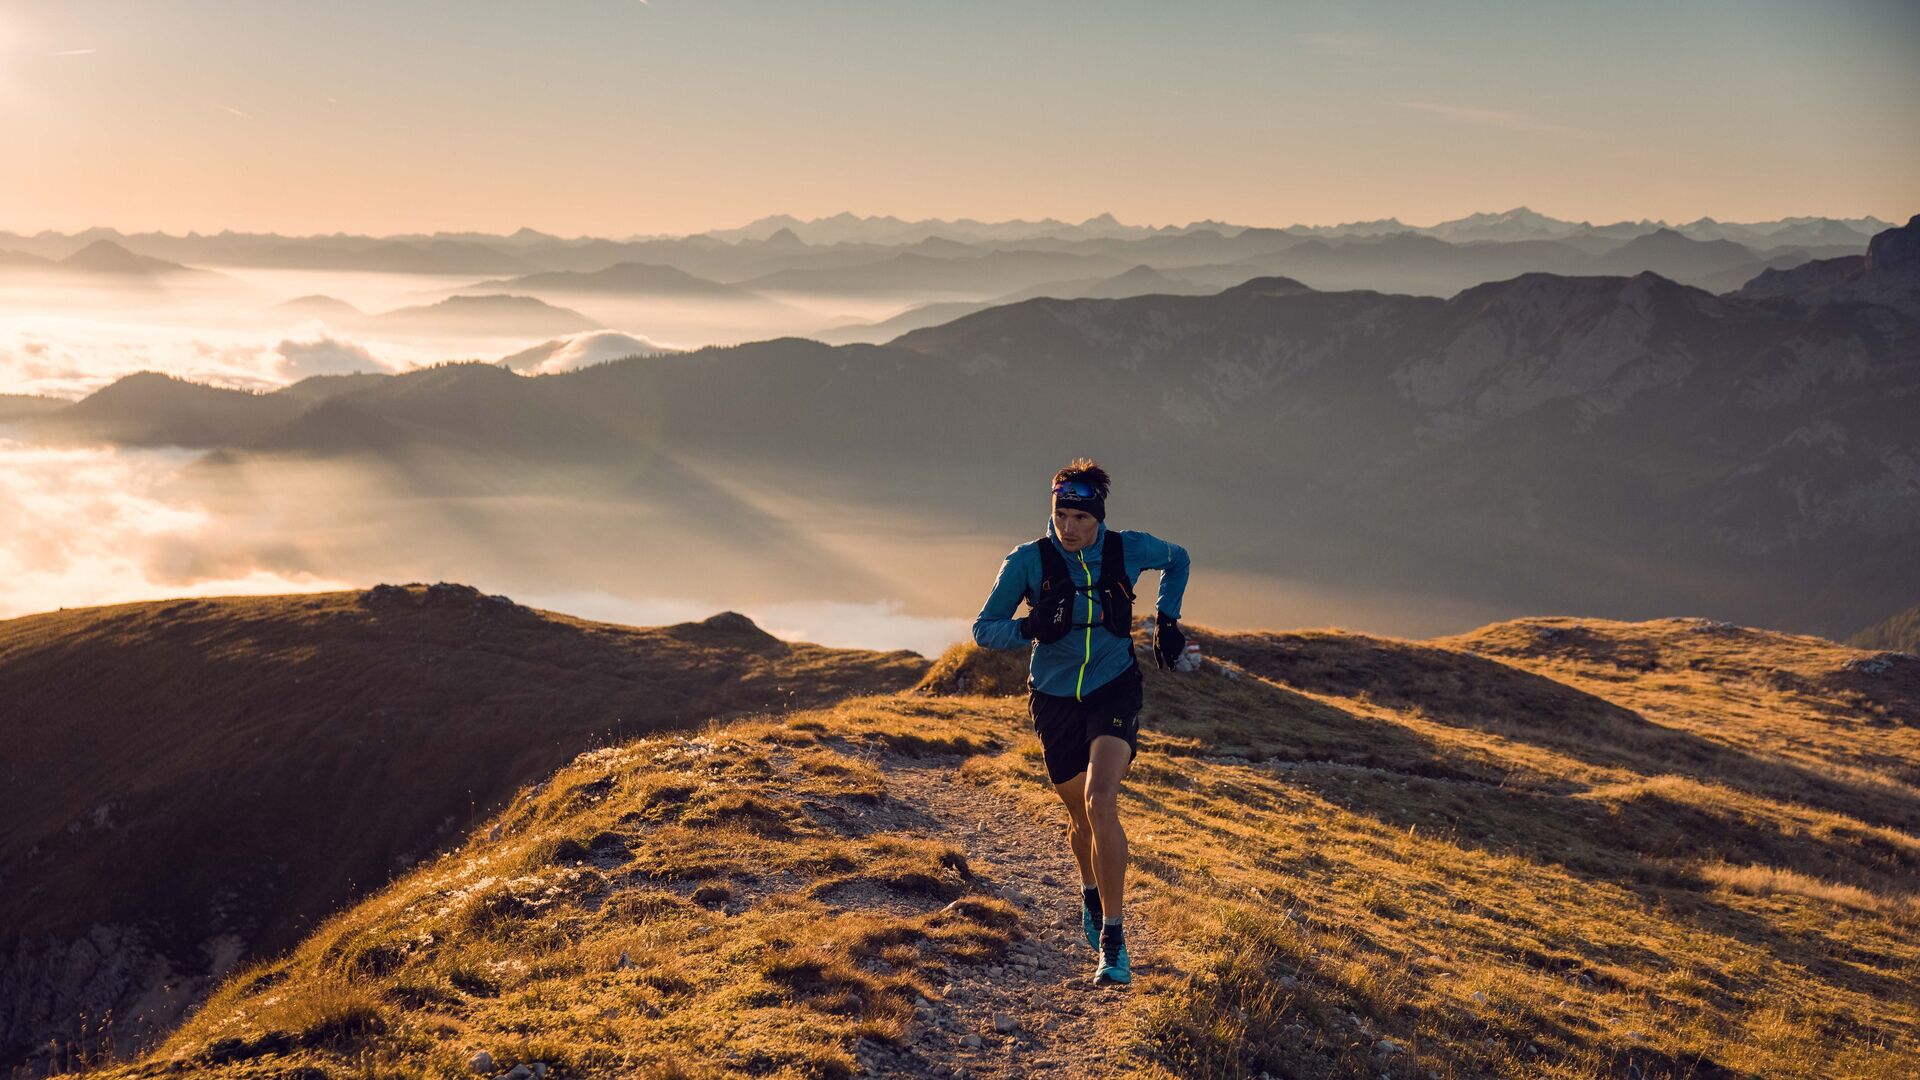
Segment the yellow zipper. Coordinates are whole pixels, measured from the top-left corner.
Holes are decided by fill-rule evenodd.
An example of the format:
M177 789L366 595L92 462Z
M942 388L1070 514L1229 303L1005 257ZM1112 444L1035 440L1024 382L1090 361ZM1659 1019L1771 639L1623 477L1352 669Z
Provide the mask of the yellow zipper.
M1082 664L1076 682L1076 700L1082 700L1081 689L1083 685L1085 669L1090 659L1090 651L1093 609L1093 596L1089 590L1087 597L1088 610L1086 617L1089 624L1086 628L1085 644ZM1084 558L1084 551L1076 552L1085 574L1087 588L1091 590L1092 582L1091 573Z

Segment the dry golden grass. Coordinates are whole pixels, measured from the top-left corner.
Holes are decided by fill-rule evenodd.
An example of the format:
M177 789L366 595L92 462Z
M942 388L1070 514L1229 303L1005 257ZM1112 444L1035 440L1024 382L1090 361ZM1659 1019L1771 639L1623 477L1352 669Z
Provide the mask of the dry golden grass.
M969 642L953 644L937 659L915 689L927 694L993 696L1025 694L1027 690L1028 664L1026 655L1017 650L987 650Z
M1164 1077L1908 1077L1920 1072L1918 746L1901 716L1914 700L1845 668L1860 652L1781 635L1586 621L1576 639L1537 637L1537 619L1434 643L1331 634L1197 635L1229 668L1181 676L1149 670L1142 750L1122 796L1134 857L1129 918L1150 927L1158 951L1137 957L1134 991L1103 1011L1106 1071ZM847 1076L860 1039L912 1040L915 997L972 974L1019 932L1012 910L972 889L963 851L950 837L845 825L892 821L883 755L964 754L957 777L1057 818L1021 698L900 694L855 699L783 720L741 720L692 738L654 737L581 755L476 831L467 844L330 920L289 954L240 973L148 1060L106 1074L151 1074L176 1057L211 1075L248 1075L245 1063L214 1064L214 1047L289 1046L272 1064L310 1063L349 1075L459 1077L475 1049L489 1048L501 1068L537 1057L566 1075Z

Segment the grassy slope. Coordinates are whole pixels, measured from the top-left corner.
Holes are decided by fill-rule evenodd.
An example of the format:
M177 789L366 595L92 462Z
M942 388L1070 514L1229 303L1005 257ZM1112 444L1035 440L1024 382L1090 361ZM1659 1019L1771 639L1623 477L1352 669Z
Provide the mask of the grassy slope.
M1849 643L1861 648L1890 650L1920 653L1920 604L1895 614L1882 621L1860 631L1849 639Z
M261 951L278 952L300 940L320 917L436 848L452 844L514 793L589 747L652 730L697 724L707 716L821 703L846 693L910 686L927 665L920 657L783 643L733 614L673 627L639 629L527 609L461 586L416 586L384 592L217 598L72 609L0 621L0 699L8 716L5 776L11 809L0 821L0 874L23 885L0 891L0 935L76 934L95 922L153 923L189 959L207 934L233 928Z
M1919 1066L1920 874L1918 672L1904 668L1867 677L1844 666L1864 654L1825 642L1680 620L1633 624L1548 619L1502 624L1446 641L1404 642L1333 632L1200 636L1226 664L1188 677L1149 671L1145 748L1123 796L1135 857L1131 914L1166 945L1107 1019L1111 1071L1154 1075L1403 1076L1911 1076ZM806 714L714 726L701 738L655 737L579 756L450 853L331 920L289 954L235 975L163 1048L112 1075L157 1074L178 1058L211 1075L263 1075L301 1061L335 1075L458 1076L480 1046L501 1066L538 1059L572 1075L846 1075L861 1039L912 1039L916 997L979 974L1019 931L1004 904L973 892L952 837L838 827L886 806L885 754L962 754L958 775L1055 817L1021 698L898 694L854 699ZM851 910L833 902L850 887L958 905Z

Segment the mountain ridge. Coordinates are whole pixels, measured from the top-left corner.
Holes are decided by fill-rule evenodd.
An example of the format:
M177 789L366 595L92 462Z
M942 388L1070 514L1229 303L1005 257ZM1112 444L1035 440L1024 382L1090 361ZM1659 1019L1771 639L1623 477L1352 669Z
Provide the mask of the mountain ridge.
M1893 1080L1920 1059L1920 1020L1901 1004L1915 990L1920 749L1920 662L1708 620L1532 617L1420 642L1328 630L1229 632L1193 627L1209 660L1189 676L1148 669L1145 743L1122 795L1133 840L1128 910L1136 979L1124 1009L1078 991L1092 957L1071 921L1073 876L1053 795L1034 780L1038 749L1021 699L918 688L612 743L572 756L478 820L459 842L336 913L287 950L234 968L193 1016L137 1060L96 1068L103 1079L185 1070L218 1077L355 1063L404 1075L604 1072L920 1076L941 1069L989 1077L1278 1070L1308 1078L1448 1069L1461 1076L1609 1075L1657 1078L1832 1073ZM730 635L739 623L724 617L694 627ZM943 666L986 660L964 645Z
M0 876L21 884L0 901L0 1033L11 1058L86 1015L118 1014L132 1037L140 1009L161 1029L171 1026L193 995L162 992L170 979L190 988L249 956L272 954L298 940L313 922L436 849L522 785L619 732L690 727L721 713L775 711L856 691L906 688L927 666L914 654L838 650L776 640L739 615L646 630L531 609L464 585L441 582L277 597L221 597L72 609L0 620L0 692L9 716L8 782L23 803L0 830Z

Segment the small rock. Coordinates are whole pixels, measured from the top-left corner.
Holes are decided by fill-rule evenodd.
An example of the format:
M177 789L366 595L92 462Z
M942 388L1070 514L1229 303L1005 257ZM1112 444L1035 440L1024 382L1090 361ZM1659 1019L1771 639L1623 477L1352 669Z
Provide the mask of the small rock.
M1479 991L1475 991L1471 996L1471 1000L1478 1004L1486 1005L1489 1000L1487 995L1483 992Z
M921 995L916 995L915 1002L916 1006L923 1009L931 1007L932 1003L929 999Z
M1868 675L1884 675L1898 664L1915 659L1912 654L1888 651L1877 653L1871 657L1850 659L1844 664L1845 670Z
M523 1063L517 1065L512 1069L506 1073L506 1080L530 1080L533 1074L531 1068L527 1065Z
M993 1025L995 1030L1000 1033L1009 1033L1015 1030L1017 1026L1015 1021L1009 1014L997 1012L993 1018Z
M469 1062L469 1070L477 1072L484 1072L492 1069L494 1064L493 1058L489 1052L483 1050L477 1053Z
M1640 1032L1631 1030L1624 1033L1624 1038L1630 1042L1639 1042L1643 1040L1645 1036Z
M536 1061L531 1066L534 1077L538 1080L545 1077L549 1069L545 1062Z
M1398 1041L1388 1037L1381 1037L1376 1043L1374 1048L1376 1053L1386 1055L1406 1052L1406 1047Z
M976 1049L983 1047L985 1041L977 1034L970 1033L962 1038L963 1044L969 1048Z

